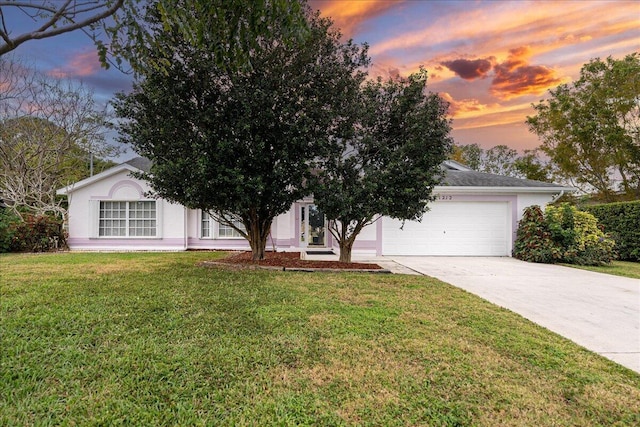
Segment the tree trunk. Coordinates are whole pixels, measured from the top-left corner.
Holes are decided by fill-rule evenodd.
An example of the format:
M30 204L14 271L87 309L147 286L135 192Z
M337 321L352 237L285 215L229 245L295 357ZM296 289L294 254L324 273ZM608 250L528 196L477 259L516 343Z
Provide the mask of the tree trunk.
M351 262L352 250L356 238L370 219L369 218L359 219L360 220L351 221L347 220L343 221L339 221L340 225L340 229L336 226L334 229L335 233L332 233L338 242L340 250L339 262ZM356 223L355 227L349 233L349 226L352 222Z
M344 239L339 242L340 253L339 258L339 262L351 262L352 249L353 245L353 240L351 239Z
M252 253L252 260L256 261L265 259L265 250L268 238L270 232L271 222L270 220L259 220L252 223L250 228L247 232Z

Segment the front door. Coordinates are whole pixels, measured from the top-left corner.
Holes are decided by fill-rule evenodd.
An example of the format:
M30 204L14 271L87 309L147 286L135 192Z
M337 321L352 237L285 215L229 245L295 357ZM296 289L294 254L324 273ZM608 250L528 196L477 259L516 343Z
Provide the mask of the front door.
M315 205L310 204L300 206L300 231L301 229L300 244L301 247L317 248L324 248L327 244L326 221L324 213Z

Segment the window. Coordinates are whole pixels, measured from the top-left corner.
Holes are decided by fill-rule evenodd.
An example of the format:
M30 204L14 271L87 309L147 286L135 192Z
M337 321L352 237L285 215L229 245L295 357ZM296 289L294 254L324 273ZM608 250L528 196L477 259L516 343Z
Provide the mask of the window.
M205 212L202 212L201 219L201 238L213 238L213 221L209 214ZM217 230L217 238L242 238L242 235L240 233L230 226L218 223ZM233 221L233 224L240 229L243 230L245 229L243 223L240 221Z
M218 224L218 238L239 238L243 236L236 230L230 226L221 224ZM233 221L233 224L241 230L245 230L243 223L239 221Z
M99 212L99 225L98 229L100 237L155 237L157 234L156 205L156 201L139 201L131 202L101 201Z
M201 237L204 238L212 238L211 221L212 223L211 218L209 214L205 212L202 212L201 219Z

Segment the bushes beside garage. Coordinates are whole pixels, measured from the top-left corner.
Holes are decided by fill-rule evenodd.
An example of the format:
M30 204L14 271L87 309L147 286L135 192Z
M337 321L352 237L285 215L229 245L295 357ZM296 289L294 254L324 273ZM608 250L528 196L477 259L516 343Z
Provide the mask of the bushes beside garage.
M539 206L531 206L525 209L522 220L520 221L513 253L513 257L526 261L544 263L563 263L583 265L600 265L610 263L615 257L615 241L599 227L596 217L590 213L578 210L575 206L563 204L559 206L548 206L544 214Z
M631 202L620 202L607 204L588 206L582 209L592 214L598 219L599 223L603 225L606 232L612 236L616 242L616 250L620 260L636 261L640 261L640 201L633 201Z

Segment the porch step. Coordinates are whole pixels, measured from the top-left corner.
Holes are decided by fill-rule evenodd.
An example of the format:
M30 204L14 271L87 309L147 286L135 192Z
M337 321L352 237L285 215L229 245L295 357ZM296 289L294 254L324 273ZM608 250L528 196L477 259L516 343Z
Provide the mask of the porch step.
M335 261L339 259L338 255L332 251L328 250L312 250L308 251L301 251L301 259L313 260Z
M306 251L307 255L335 255L335 253L331 250L308 250Z

